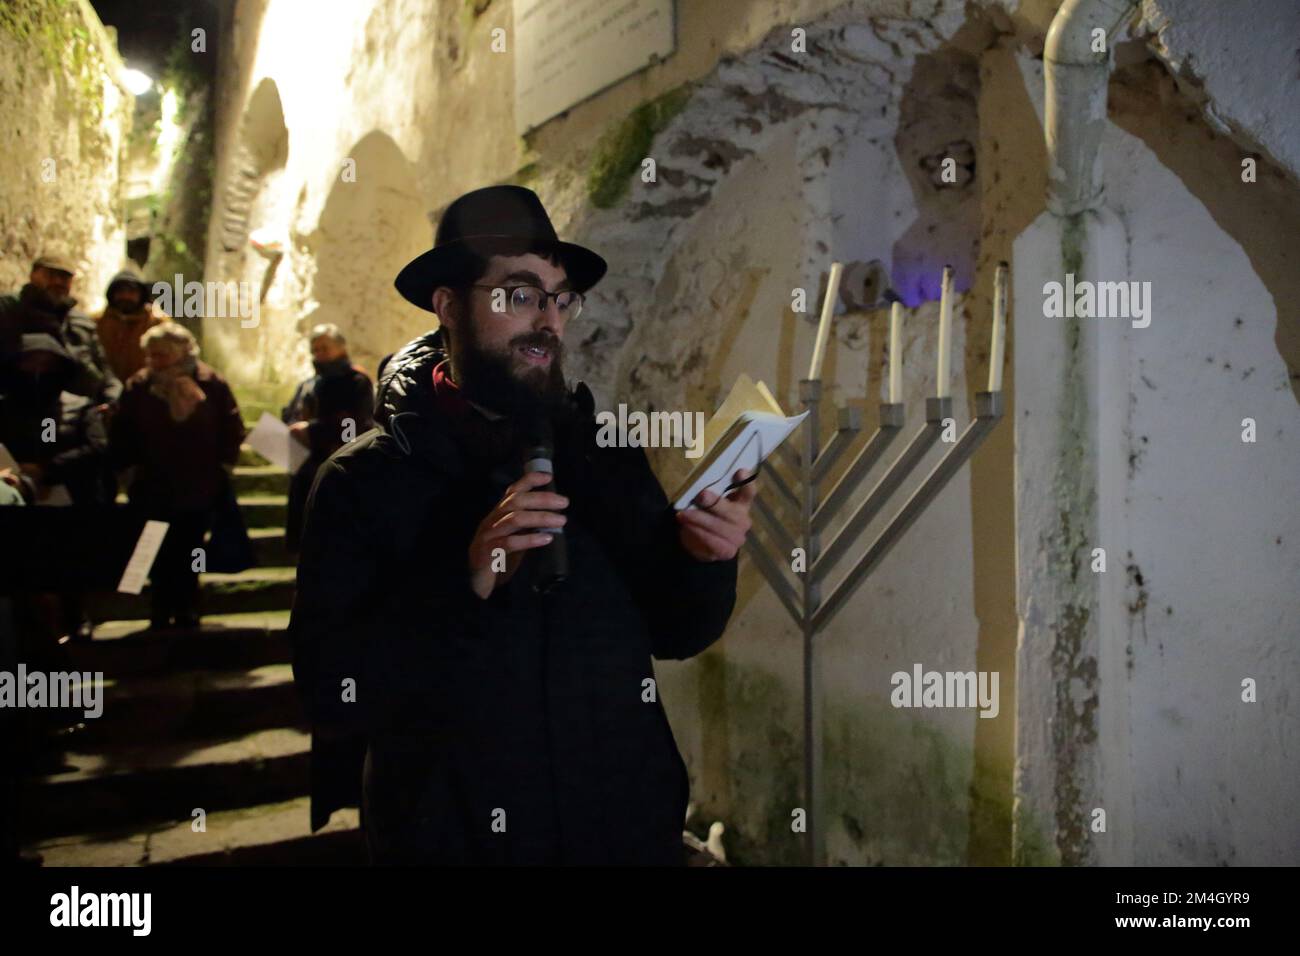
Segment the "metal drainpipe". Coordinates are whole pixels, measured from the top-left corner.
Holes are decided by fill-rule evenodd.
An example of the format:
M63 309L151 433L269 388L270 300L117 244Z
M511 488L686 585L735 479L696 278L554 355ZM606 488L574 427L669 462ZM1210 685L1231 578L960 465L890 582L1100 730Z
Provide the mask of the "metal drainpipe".
M1137 7L1137 0L1065 0L1052 22L1047 37L1045 53L1045 119L1048 162L1048 208L1057 216L1069 216L1101 206L1103 192L1100 147L1106 117L1111 38ZM1095 52L1095 30L1103 30L1106 39L1101 52Z

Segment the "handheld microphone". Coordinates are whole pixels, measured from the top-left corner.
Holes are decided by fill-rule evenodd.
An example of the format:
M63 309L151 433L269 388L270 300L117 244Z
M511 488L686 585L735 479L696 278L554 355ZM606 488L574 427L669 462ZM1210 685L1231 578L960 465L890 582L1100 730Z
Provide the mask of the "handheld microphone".
M541 547L532 549L531 561L534 565L533 590L546 594L568 577L567 544L561 527L549 527L536 530L552 534L551 542ZM523 435L522 458L522 470L524 474L539 471L554 474L553 460L554 452L553 432L548 416L539 413L526 423ZM537 491L556 492L556 485L553 477L548 483L533 489Z

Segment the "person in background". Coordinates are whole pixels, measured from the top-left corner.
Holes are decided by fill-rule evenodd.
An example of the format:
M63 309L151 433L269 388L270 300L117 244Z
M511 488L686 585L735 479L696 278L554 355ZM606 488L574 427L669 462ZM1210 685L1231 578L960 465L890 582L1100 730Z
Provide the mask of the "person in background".
M70 294L76 268L69 257L45 253L34 262L28 282L18 293L0 297L0 359L14 356L21 351L22 336L26 334L46 334L55 337L78 364L78 373L65 390L70 393L88 398L102 406L105 413L121 394L121 383L106 362L93 321L75 309L78 300Z
M144 367L145 361L141 338L145 332L169 319L167 315L154 307L148 284L137 270L129 266L114 276L105 293L108 305L94 320L98 338L113 373L123 382Z
M28 333L22 336L20 352L0 358L0 442L18 466L0 469L0 481L6 486L0 500L11 500L16 490L24 504L39 505L70 504L65 492L77 468L59 426L61 393L79 374L78 364L55 336L45 333ZM20 595L15 608L33 654L43 654L57 641L70 634L76 639L88 637L92 629L81 605L79 593L70 588L58 593L42 591ZM24 541L24 552L28 555L40 542Z
M60 396L80 374L78 364L59 339L49 333L28 333L21 336L19 351L0 357L0 442L19 466L11 482L31 505L45 503L53 487L63 483L61 454L64 450L58 438L57 424L61 418Z
M117 470L130 469L126 479L131 505L146 519L168 521L169 529L151 571L152 629L198 626L198 588L194 550L201 547L213 513L233 472L245 430L234 394L220 374L197 358L199 349L193 335L178 323L166 321L143 334L141 342L147 364L129 379L110 429L110 457Z
M331 324L322 324L312 328L309 338L315 374L299 384L290 402L282 411L282 420L289 425L291 434L310 451L310 456L291 478L286 529L286 543L291 552L298 552L306 501L319 466L348 441L369 430L373 424L373 386L364 370L352 364L348 355L346 339L337 327Z

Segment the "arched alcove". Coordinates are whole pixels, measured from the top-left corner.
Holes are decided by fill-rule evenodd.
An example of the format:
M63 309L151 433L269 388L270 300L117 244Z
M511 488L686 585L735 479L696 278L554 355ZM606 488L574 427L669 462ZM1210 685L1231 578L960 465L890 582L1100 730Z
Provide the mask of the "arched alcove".
M792 403L800 376L789 359L796 321L814 326L829 261L882 262L910 307L937 298L939 272L946 261L957 267L959 289L970 288L981 226L973 157L979 80L972 53L986 37L945 38L929 23L868 16L861 4L849 4L807 28L807 55L792 56L790 30L781 28L743 56L727 59L687 90L685 105L655 139L648 155L656 160L656 181L648 183L633 175L630 196L611 210L580 209L567 230L611 259L610 275L593 292L593 303L571 332L574 376L592 381L600 396L611 399L616 389L631 400L702 408L721 396L694 394L731 358L762 349L779 363L778 397ZM863 323L837 323L841 349L867 348ZM748 312L772 316L763 342L754 341L755 328L740 331ZM932 167L950 151L956 162L956 184L942 183ZM790 310L794 288L807 291L807 311L797 318Z
M278 378L269 355L284 332L283 308L278 307L280 296L269 296L288 248L294 210L286 173L290 139L278 86L270 77L262 79L253 90L239 125L231 161L215 213L220 224L217 262L209 265L209 277L224 283L240 282L245 303L250 296L258 301L257 324L244 325L251 318L240 314L210 316L205 331L217 357L236 381L248 384L276 383Z
M416 335L436 325L434 315L417 311L398 295L392 283L398 271L412 257L430 246L429 224L416 181L415 168L392 138L380 131L371 131L352 146L338 165L340 173L333 184L314 231L299 239L296 251L314 272L308 282L307 300L313 307L298 319L299 331L306 332L314 324L326 322L338 325L348 339L352 357L374 374L378 361Z
M227 253L239 253L243 251L251 231L256 228L254 212L269 176L283 169L287 163L289 139L278 89L274 81L266 77L259 83L251 97L239 129L234 168L229 176L222 200L221 218L222 226L221 236L222 250Z

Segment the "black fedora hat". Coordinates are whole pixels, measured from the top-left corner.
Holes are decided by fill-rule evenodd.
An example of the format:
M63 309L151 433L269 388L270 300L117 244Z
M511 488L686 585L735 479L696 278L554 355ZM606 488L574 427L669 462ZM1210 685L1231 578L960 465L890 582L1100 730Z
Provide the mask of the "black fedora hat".
M539 197L529 188L511 185L497 185L474 190L455 199L442 214L436 234L434 248L413 259L400 271L394 283L400 294L413 304L432 313L432 294L439 285L454 285L464 280L467 250L481 256L533 246L556 251L575 291L585 292L606 273L607 263L601 256L582 246L559 240Z

